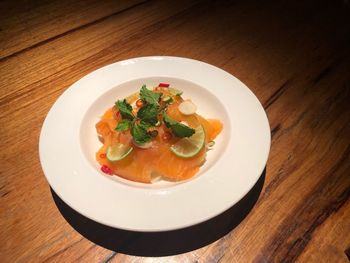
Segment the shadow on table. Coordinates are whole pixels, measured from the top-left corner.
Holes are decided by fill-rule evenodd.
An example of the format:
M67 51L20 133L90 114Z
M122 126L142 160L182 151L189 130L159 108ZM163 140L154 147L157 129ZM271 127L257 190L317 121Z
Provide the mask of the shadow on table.
M265 169L257 182L248 194L235 205L221 214L205 222L186 228L178 230L162 232L135 232L118 229L103 225L91 220L80 214L71 208L60 199L55 192L51 189L52 196L59 210L63 216L72 227L82 235L91 241L103 247L120 253L138 256L168 256L183 253L194 250L209 244L221 238L232 230L246 217L257 201L262 189L265 180L266 168Z

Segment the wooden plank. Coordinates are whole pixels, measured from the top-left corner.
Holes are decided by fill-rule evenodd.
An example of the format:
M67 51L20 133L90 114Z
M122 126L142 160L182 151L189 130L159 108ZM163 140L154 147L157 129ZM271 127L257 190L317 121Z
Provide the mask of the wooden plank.
M10 101L15 102L19 97L24 96L33 90L37 87L43 88L40 82L45 81L57 74L61 74L70 67L77 66L77 63L93 59L92 65L85 62L86 69L80 68L81 76L101 65L114 60L122 55L122 51L128 50L132 47L137 49L140 45L144 45L145 36L150 32L143 32L142 29L148 27L157 21L164 20L194 4L190 1L184 1L175 6L166 2L152 3L144 7L137 7L134 12L130 12L117 16L117 20L113 17L91 26L54 40L41 48L29 51L18 57L14 57L3 63L0 62L0 70L2 77L0 87L0 104L3 105ZM14 78L20 71L22 78ZM5 113L5 109L1 108L1 115ZM161 22L156 26L161 28ZM28 61L30 61L30 67L28 67ZM137 23L142 20L142 24ZM136 44L130 45L131 42Z
M305 72L290 85L295 89L290 88L269 108L269 117L272 124L278 122L281 126L273 137L272 150L267 168L266 186L254 210L247 219L244 230L239 228L231 234L234 238L230 239L226 247L231 249L223 256L223 262L239 262L245 260L249 262L293 261L306 249L311 249L312 243L308 243L321 225L327 221L329 216L337 213L349 198L349 191L350 183L348 174L349 166L349 150L348 135L350 131L349 118L348 95L332 85L336 82L341 86L348 82L349 78L345 72L350 65L350 59L346 63L342 64L314 90L309 80L297 81L302 76L309 76L310 70ZM349 244L350 240L347 234L344 232L337 235L338 243ZM313 254L315 262L324 262L322 253ZM290 109L296 109L296 105L301 108L294 113ZM334 216L335 220L343 220ZM255 252L249 254L248 249ZM284 116L287 111L289 116ZM299 100L303 102L300 106ZM342 257L343 253L337 256Z
M54 1L5 1L0 3L0 23L1 27L0 40L0 60L40 45L48 41L70 32L107 18L120 12L144 2L146 0L102 1L90 0L84 1L56 0Z
M349 202L342 207L335 213L330 216L329 220L325 221L314 234L308 245L307 249L303 251L303 252L298 259L297 262L348 262L347 256L344 251L349 248L349 242L344 242L344 239L338 238L347 234L345 233L350 233L350 204ZM322 255L322 258L319 256Z
M8 87L9 94L19 90L29 84L28 92L16 98L11 98L4 103L8 106L18 104L10 111L6 111L6 106L1 109L1 114L5 113L0 121L1 133L4 139L0 145L8 149L1 153L1 164L0 173L7 176L0 176L0 187L1 191L0 210L6 212L2 213L1 224L4 230L0 234L0 253L4 261L25 261L50 259L56 261L62 252L64 256L74 248L74 256L82 255L76 252L76 248L84 250L91 244L86 240L79 242L81 238L79 234L75 233L60 215L53 202L45 179L41 171L38 155L38 139L41 126L45 116L54 101L69 84L93 68L101 66L104 62L91 58L96 62L91 64L85 60L90 51L98 56L100 49L94 48L93 41L104 40L102 47L107 48L114 42L108 42L107 34L112 34L108 39L116 41L136 36L130 34L145 35L145 29L153 31L161 25L162 21L180 13L195 3L183 0L182 4L165 2L151 3L146 6L141 6L119 15L108 19L99 24L72 33L63 37L67 41L81 41L78 39L89 33L91 37L91 43L87 49L83 38L82 46L77 49L81 53L71 56L63 56L59 62L68 61L64 67L55 67L48 58L56 53L55 48L59 48L63 40L59 39L37 48L39 50L30 50L7 60L4 67L7 74L16 74L11 76L2 84L6 86L5 82L15 78L19 72L27 76L20 81ZM43 75L39 76L38 71L28 75L20 70L16 73L7 67L11 60L24 61L31 57L38 57L41 64L37 65ZM143 24L139 25L133 21L143 20ZM12 119L20 115L17 124ZM108 59L114 59L116 55L110 52L113 57ZM20 152L21 158L14 157ZM7 241L6 236L13 236ZM37 208L39 214L33 213ZM34 59L30 63L36 64ZM11 141L18 141L12 145ZM19 132L26 130L31 132ZM62 73L56 75L57 71ZM128 25L127 29L123 25Z

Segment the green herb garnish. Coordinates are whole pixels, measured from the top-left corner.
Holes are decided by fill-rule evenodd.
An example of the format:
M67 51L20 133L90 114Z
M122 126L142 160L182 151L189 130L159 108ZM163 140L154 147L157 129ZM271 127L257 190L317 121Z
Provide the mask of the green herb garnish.
M140 98L142 101L147 103L150 104L158 105L159 104L159 100L162 95L162 93L156 93L146 88L146 84L145 86L144 84L140 90Z
M151 136L143 126L137 123L134 123L131 129L131 135L132 135L134 140L136 143L141 145L146 143L150 141L152 137Z
M164 96L163 98L162 96L162 101L167 104L171 104L173 102L173 98L170 96Z
M120 121L115 129L117 131L121 132L125 131L129 129L131 125L131 121L126 119Z
M132 112L132 107L125 99L123 100L119 100L115 103L117 108L118 108L120 112L123 119L127 119L132 120L134 119L134 116Z
M143 121L152 125L153 126L158 122L159 106L154 104L146 104L140 108L137 114L137 117Z
M192 136L195 132L195 130L183 124L176 121L171 118L165 113L163 115L163 119L166 126L171 129L174 134L178 137L182 138L184 137L188 137Z
M146 143L158 135L158 130L149 130L150 128L161 125L161 120L157 119L163 115L163 120L166 126L179 138L188 137L192 136L195 132L195 130L185 125L174 120L165 113L168 106L174 99L170 96L162 96L162 93L154 92L146 88L146 85L143 85L140 90L139 94L140 98L143 102L143 106L140 108L135 116L131 105L125 100L118 100L115 104L116 107L120 112L122 119L114 130L121 132L129 130L135 143L141 145ZM173 96L180 96L182 92L175 89L169 89ZM162 103L160 105L160 98L162 97Z

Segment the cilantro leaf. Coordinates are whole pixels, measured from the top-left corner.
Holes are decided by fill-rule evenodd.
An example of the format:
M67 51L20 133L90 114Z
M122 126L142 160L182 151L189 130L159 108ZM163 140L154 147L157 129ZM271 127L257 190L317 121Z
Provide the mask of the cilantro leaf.
M162 93L157 93L150 90L146 88L146 85L143 85L140 90L140 99L143 101L148 102L146 103L158 105L159 98L161 97Z
M139 124L135 123L132 127L131 132L132 135L134 140L137 144L141 144L141 145L150 141L151 140L151 136L143 126Z
M134 116L132 112L132 107L125 99L123 100L118 100L115 104L116 106L119 110L123 119L127 119L132 120L134 119Z
M158 119L158 111L159 107L157 105L153 104L146 104L140 108L137 114L137 117L141 119L142 121L150 124L153 126L157 123Z
M164 113L163 118L165 125L172 130L172 131L176 136L181 138L185 137L189 137L193 135L195 132L195 130L185 125L174 120Z
M130 128L130 124L131 124L130 120L121 120L118 124L116 128L115 129L115 130L120 132L128 130Z

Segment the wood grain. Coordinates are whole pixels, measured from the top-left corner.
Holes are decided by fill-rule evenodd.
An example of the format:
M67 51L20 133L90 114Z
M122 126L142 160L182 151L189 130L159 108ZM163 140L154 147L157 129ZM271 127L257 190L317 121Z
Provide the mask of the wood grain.
M1 145L0 162L0 254L3 262L257 262L348 262L345 252L350 246L350 178L349 174L350 166L350 74L350 7L346 1L304 1L297 3L290 1L248 2L242 1L123 1L25 1L15 4L9 1L0 3L8 11L1 16L0 47L0 119ZM107 250L89 241L71 228L57 210L42 172L38 156L38 139L42 123L53 102L73 83L86 74L104 65L127 58L148 55L170 55L194 58L216 65L238 77L255 93L267 111L272 133L272 143L264 187L259 200L245 220L226 236L207 246L185 254L156 258L137 257Z
M2 27L0 60L13 56L21 52L37 47L61 36L99 22L111 16L116 15L145 1L138 0L118 1L101 1L91 0L85 1L58 0L54 1L21 1L11 2L9 1L0 3L0 9L3 13L0 17L0 24Z

